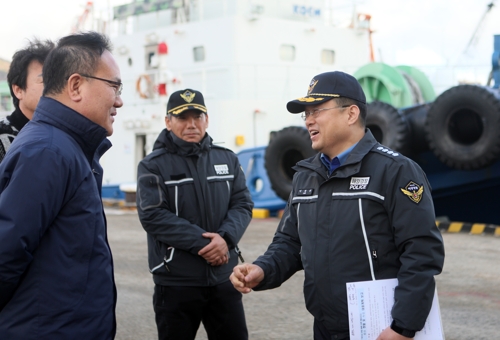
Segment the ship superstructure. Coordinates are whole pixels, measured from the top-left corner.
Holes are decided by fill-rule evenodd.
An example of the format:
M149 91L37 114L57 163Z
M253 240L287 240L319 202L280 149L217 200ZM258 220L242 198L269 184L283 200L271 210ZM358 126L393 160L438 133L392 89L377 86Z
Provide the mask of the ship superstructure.
M120 67L124 89L122 95L125 104L118 112L111 140L114 146L102 159L105 170L105 184L135 182L137 163L150 151L159 132L165 127L164 118L169 94L179 89L192 88L201 91L204 95L210 120L209 133L215 142L236 152L244 148L267 145L270 132L290 125L303 125L299 115L290 115L284 106L288 100L306 93L309 80L318 73L334 70L340 70L353 73L370 59L368 30L359 24L349 28L341 28L330 25L332 13L323 0L166 0L135 2L114 8L112 32L115 57Z

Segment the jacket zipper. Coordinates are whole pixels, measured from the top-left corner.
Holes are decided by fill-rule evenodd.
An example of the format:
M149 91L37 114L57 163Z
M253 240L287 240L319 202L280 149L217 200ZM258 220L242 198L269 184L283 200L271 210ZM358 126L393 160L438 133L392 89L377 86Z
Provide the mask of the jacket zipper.
M372 280L376 280L375 277L373 266L372 255L369 245L365 226L363 213L362 208L362 202L361 198L358 199L359 205L359 210L361 226L365 243L366 250L367 252L369 265L370 269L370 273L372 278ZM375 256L376 256L376 251L374 252Z
M241 261L243 263L245 262L243 257L242 256L241 250L239 248L237 244L235 247L235 252L237 253L238 257Z
M374 271L378 271L378 259L377 250L372 250L372 257L374 265Z

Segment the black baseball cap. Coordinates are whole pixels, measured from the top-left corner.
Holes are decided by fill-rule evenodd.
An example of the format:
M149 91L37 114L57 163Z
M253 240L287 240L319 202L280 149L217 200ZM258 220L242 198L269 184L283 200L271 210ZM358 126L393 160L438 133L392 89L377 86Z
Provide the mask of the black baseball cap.
M314 77L311 81L308 88L307 95L304 97L298 98L287 103L287 110L292 113L299 113L305 111L305 106L316 105L325 102L334 98L342 97L346 97L357 101L366 104L366 97L358 81L352 76L346 73L338 71L333 71L320 74Z
M188 110L196 110L207 114L207 109L205 105L203 96L201 92L195 90L189 89L175 91L171 94L167 106L167 114L171 114L177 116L184 112Z

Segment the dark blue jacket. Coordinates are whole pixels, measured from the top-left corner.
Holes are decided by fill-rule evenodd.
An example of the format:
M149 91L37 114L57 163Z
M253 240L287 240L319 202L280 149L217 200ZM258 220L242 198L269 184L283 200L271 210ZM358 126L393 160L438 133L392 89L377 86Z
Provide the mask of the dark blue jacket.
M116 291L114 282L112 258L106 232L106 223L101 200L102 169L98 162L99 158L112 145L106 138L106 130L68 107L50 98L42 97L31 122L26 125L15 140L0 166L0 339L114 339L116 326L115 318Z

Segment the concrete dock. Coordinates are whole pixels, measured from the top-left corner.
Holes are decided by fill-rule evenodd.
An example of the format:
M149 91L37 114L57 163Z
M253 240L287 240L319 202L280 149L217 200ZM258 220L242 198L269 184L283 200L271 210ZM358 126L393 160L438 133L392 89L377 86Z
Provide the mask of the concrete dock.
M467 233L444 233L446 257L443 273L436 277L442 319L446 340L495 339L500 338L500 238L492 235L471 235ZM117 317L117 340L153 340L157 338L152 302L153 283L147 265L146 234L142 228L135 212L108 208L107 213L109 241L113 252L115 268L115 275L118 292ZM278 289L262 292L253 292L244 296L244 303L250 340L284 339L291 340L312 339L312 318L305 308L302 292L303 272L298 272ZM251 262L264 252L271 240L279 220L275 217L265 219L253 219L239 246L246 261ZM208 339L202 325L196 339Z

